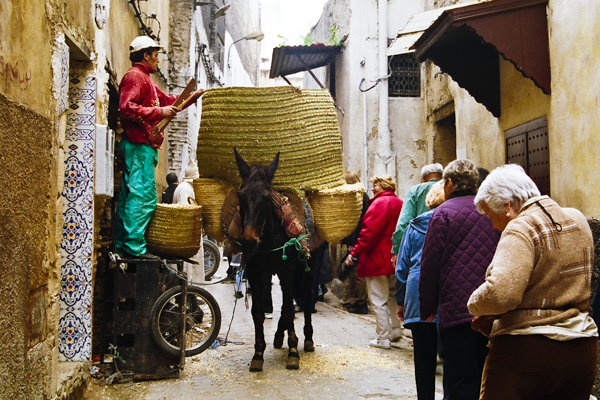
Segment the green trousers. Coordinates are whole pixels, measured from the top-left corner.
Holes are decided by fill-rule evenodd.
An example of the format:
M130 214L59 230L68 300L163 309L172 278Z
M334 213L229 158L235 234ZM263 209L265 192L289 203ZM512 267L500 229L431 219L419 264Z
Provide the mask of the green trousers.
M124 251L133 255L138 256L146 252L146 245L145 232L148 224L156 208L157 200L155 177L155 169L158 162L158 151L148 145L139 143L131 143L124 139L120 143L119 154L123 163L123 173L121 181L121 191L117 208L116 231L116 252Z

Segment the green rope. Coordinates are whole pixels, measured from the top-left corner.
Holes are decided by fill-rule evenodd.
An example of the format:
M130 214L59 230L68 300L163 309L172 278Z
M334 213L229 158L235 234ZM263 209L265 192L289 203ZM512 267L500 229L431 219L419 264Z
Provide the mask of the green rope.
M270 250L274 252L275 251L282 250L282 260L287 260L287 256L285 253L287 247L292 246L298 251L297 260L305 262L305 273L310 271L307 261L308 257L301 252L302 246L300 242L309 236L305 234L297 238L292 238L281 247Z

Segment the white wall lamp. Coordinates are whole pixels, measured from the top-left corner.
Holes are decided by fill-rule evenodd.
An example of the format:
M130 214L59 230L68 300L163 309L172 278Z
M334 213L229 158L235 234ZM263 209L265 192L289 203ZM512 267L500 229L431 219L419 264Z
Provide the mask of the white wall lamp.
M217 18L223 16L229 8L231 4L227 4L221 7L220 7L216 4L213 2L199 1L195 1L194 6L195 7L209 5L216 7L217 7L217 11L215 13L214 18Z
M254 40L259 41L263 40L265 35L262 31L256 31L245 36L232 42L228 49L227 56L227 62L228 68L231 68L230 63L230 51L234 44L243 40Z

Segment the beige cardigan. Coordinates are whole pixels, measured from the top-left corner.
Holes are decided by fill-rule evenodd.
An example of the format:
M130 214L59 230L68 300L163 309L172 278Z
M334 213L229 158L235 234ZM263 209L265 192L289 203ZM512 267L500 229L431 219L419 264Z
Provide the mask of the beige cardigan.
M494 323L490 337L506 333L514 329L526 327L552 324L573 317L586 310L589 304L590 289L593 260L593 243L592 234L586 219L582 213L575 209L561 207L547 196L540 196L529 200L521 209L517 218L511 221L503 232L493 259L487 270L486 280L471 296L468 303L469 311L475 316L490 315L502 315ZM536 201L540 203L562 229L553 223Z

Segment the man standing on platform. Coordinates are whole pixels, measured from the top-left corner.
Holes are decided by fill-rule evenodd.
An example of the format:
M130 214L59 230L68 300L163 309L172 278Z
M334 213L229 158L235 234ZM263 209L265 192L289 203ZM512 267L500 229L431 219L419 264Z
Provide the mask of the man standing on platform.
M145 230L156 207L157 199L155 168L158 162L158 151L164 138L163 134L157 134L156 128L163 118L174 118L178 111L174 104L179 96L168 96L155 85L150 76L156 72L159 63L158 52L162 47L146 36L139 36L132 41L129 49L132 66L124 76L119 86L120 98L119 104L122 127L124 131L119 150L120 156L123 162L123 172L120 195L117 210L116 235L116 252L126 257L135 257L152 259L157 258L146 250ZM190 101L187 105L194 103L205 90L200 89L193 94L195 101Z

